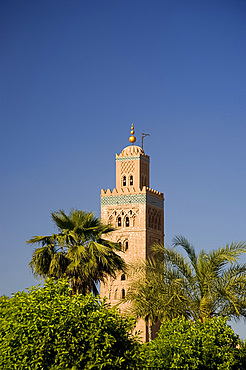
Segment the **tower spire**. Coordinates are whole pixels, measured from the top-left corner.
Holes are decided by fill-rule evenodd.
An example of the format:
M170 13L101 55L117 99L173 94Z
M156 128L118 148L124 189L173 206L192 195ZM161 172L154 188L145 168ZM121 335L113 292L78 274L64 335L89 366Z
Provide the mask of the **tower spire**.
M131 128L131 132L130 130L131 136L129 138L129 142L133 145L136 141L136 137L134 135L135 131L134 130L134 126L132 123Z

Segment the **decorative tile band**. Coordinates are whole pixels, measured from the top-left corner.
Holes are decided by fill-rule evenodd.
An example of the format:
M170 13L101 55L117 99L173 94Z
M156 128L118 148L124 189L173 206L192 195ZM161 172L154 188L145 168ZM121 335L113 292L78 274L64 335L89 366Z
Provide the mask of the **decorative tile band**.
M101 196L101 206L116 205L137 204L141 203L142 204L146 204L151 205L160 209L164 209L164 201L161 199L159 199L150 195L144 194L134 194L130 195L126 195L106 196Z
M146 195L147 199L147 204L162 209L164 209L164 200L160 199L157 198L150 195Z
M116 161L120 161L131 160L135 160L139 159L148 163L149 163L149 159L142 156L133 156L131 157L121 157L117 158L116 156Z

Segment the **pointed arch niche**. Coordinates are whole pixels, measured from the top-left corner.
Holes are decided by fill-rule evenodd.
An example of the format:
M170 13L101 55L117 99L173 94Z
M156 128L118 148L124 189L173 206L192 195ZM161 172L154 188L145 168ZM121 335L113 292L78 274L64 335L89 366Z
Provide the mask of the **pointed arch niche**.
M134 179L133 174L130 174L129 179L129 185L132 186L134 185Z
M126 175L123 175L122 178L122 186L126 186L127 184L127 182Z

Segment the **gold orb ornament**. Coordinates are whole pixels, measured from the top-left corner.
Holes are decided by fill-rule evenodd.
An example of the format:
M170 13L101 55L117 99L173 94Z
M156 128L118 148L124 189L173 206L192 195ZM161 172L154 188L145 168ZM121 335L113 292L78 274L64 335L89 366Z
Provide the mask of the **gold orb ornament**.
M136 137L134 135L135 131L134 133L134 127L132 123L130 134L131 132L131 136L129 138L129 142L133 144L132 145L136 142Z

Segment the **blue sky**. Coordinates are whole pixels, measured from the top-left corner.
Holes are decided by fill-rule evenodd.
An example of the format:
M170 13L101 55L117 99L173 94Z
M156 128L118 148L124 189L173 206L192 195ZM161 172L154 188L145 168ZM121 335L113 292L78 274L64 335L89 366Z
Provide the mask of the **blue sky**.
M24 243L34 235L50 234L55 231L49 214L61 208L68 212L72 207L92 211L100 217L100 189L113 188L115 184L115 153L119 153L127 145L131 122L136 126L137 144L141 145L141 132L151 134L145 139L144 150L151 158L151 187L165 193L165 242L170 245L174 235L183 234L198 248L209 250L233 241L246 240L246 176L245 169L246 147L246 103L246 1L242 0L185 0L73 0L11 1L3 0L0 4L1 31L0 36L1 58L0 62L1 110L1 186L0 295L12 293L38 283L33 277L28 266L34 248ZM233 328L246 339L246 324L240 323Z

